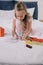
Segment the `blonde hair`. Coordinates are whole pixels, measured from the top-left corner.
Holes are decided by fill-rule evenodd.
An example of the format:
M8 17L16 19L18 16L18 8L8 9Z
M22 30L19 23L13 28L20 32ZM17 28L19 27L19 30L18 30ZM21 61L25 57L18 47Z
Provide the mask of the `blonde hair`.
M21 2L18 2L15 6L15 10L19 11L24 10L26 11L24 12L27 12L27 8L25 4L24 6L24 3L20 1Z
M24 10L26 13L26 15L24 19L23 19L25 26L27 22L28 17L29 18L31 18L31 17L30 13L27 12L27 8L25 4L24 3L20 1L21 2L18 2L15 6L15 17L16 15L16 10L19 11Z

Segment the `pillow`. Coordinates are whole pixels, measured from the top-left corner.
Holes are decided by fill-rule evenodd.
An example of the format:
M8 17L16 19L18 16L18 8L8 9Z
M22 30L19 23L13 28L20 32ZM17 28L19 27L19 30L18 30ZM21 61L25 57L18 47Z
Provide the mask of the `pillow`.
M1 18L4 19L8 19L6 20L11 19L12 19L14 15L13 11L14 13L14 10L0 10L0 20Z
M27 12L30 13L31 16L33 16L35 8L29 8L28 7Z
M14 10L8 10L10 11L6 10L0 10L0 18L5 19L12 19L14 16ZM27 9L28 13L30 13L31 16L33 16L35 8L29 8ZM3 15L4 13L4 17Z

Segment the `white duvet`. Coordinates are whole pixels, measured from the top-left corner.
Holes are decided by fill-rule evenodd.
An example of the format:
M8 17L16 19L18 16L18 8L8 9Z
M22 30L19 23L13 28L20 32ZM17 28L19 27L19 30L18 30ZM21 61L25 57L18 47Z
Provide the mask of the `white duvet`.
M43 39L43 22L38 21L40 20L35 20L35 18L32 22L32 31L30 35L30 37L35 37L41 39Z
M9 16L8 14L4 14L4 17L3 14L0 14L1 15L0 18L0 26L4 27L5 31L5 33L6 33L8 34L3 37L0 37L0 63L5 63L18 64L43 64L43 46L41 46L33 45L33 48L31 49L27 48L24 41L18 40L14 40L12 37L12 33L11 35L12 31L12 17L14 16ZM31 34L30 35L30 36L35 37L35 36L39 38L43 38L43 22L41 22L37 20L33 20L32 23L32 30L33 30ZM10 17L7 17L8 16ZM34 34L33 35L33 33L34 33Z

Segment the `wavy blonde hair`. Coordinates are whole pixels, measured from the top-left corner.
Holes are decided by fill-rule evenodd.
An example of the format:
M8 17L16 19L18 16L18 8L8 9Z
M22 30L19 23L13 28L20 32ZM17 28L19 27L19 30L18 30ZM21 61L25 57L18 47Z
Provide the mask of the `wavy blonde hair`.
M27 8L25 4L24 3L20 1L21 2L19 2L16 4L14 10L15 8L15 17L16 15L16 10L19 11L24 10L26 13L25 18L23 19L26 26L27 19L30 18L31 18L31 17L30 13L27 12Z
M15 6L15 10L22 11L20 10L25 10L26 13L27 11L27 9L26 4L25 6L23 2L18 2Z

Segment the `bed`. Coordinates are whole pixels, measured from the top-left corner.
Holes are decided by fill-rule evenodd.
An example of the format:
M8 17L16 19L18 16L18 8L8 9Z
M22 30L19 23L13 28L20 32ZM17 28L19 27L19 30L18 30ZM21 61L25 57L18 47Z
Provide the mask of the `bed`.
M13 10L12 9L14 8L9 5L9 8L8 7L3 9L3 10L0 10L0 26L2 26L5 29L5 32L6 33L4 37L0 37L0 63L1 65L27 65L30 64L31 65L31 64L43 64L43 46L41 46L39 45L39 46L38 45L32 45L32 49L28 48L26 46L25 42L20 40L14 40L14 38L12 37L12 19L14 15L13 15ZM37 5L37 2L25 2L27 5L29 5L29 9L30 7L32 8L32 7L35 7L34 14L33 14L33 17L34 18L32 22L32 29L34 29L34 30L38 30L40 33L37 33L36 35L32 35L31 33L30 36L31 36L33 37L36 36L36 37L43 38L43 23L38 20L38 5ZM13 1L13 5L15 5L16 2L18 1ZM3 3L5 4L6 2L5 0ZM6 7L9 1L7 1ZM3 17L3 14L4 14L4 17ZM0 3L2 3L1 1ZM11 5L11 2L10 2ZM11 9L9 10L9 9ZM41 34L40 34L41 33Z

